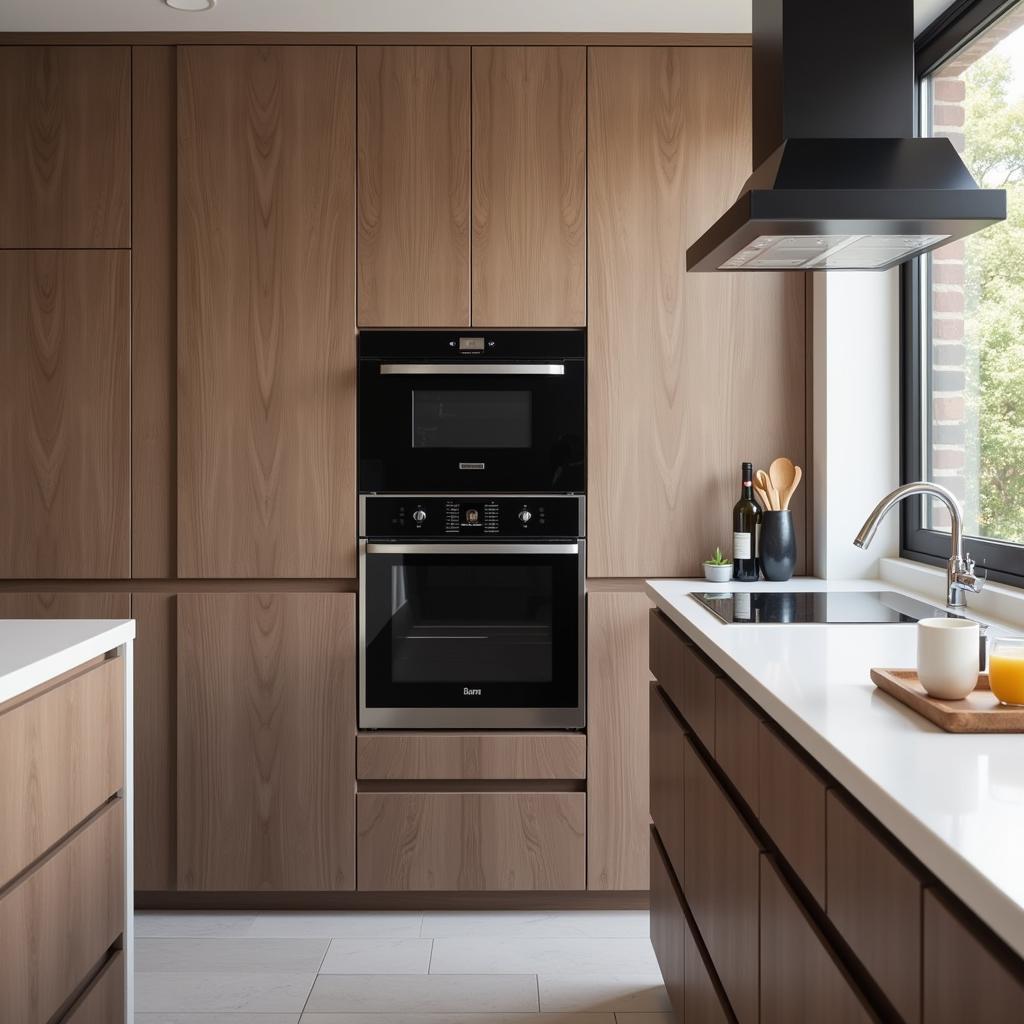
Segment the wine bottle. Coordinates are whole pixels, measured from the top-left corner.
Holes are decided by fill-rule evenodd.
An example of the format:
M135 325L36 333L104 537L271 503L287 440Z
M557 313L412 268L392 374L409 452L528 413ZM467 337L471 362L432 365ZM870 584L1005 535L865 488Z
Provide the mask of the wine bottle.
M742 495L733 510L733 579L742 582L756 582L759 576L757 556L758 535L761 521L761 509L754 499L752 487L752 464L746 461L742 466Z

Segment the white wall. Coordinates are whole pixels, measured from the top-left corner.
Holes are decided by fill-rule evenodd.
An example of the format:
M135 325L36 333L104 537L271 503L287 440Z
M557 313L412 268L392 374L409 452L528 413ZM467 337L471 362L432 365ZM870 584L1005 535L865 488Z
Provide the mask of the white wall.
M880 558L899 555L898 510L890 513L867 552L852 546L853 538L878 500L899 484L899 271L893 270L883 274L867 272L815 273L813 283L813 436L814 574L829 579L877 577Z

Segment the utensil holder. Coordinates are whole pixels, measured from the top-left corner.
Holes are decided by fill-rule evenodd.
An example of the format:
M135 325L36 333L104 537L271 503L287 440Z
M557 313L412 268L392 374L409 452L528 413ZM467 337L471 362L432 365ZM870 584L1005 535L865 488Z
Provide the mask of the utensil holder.
M783 582L789 580L795 571L797 556L797 546L791 511L763 511L760 535L759 560L764 578L770 581Z

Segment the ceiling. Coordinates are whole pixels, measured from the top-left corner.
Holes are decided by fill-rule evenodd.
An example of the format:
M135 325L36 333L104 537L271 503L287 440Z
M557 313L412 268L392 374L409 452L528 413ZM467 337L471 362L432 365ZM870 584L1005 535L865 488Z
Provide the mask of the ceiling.
M454 31L681 32L749 32L751 0L584 0L351 0L219 0L212 11L188 14L169 9L159 0L2 0L0 7L0 31ZM914 0L916 26L919 32L950 4L951 0Z

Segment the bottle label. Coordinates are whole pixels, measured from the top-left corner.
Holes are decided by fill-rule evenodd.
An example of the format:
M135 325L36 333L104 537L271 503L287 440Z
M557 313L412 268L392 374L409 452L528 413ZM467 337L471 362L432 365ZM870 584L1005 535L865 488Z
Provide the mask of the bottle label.
M733 551L733 556L734 560L749 560L751 557L751 534L748 532L734 532Z

